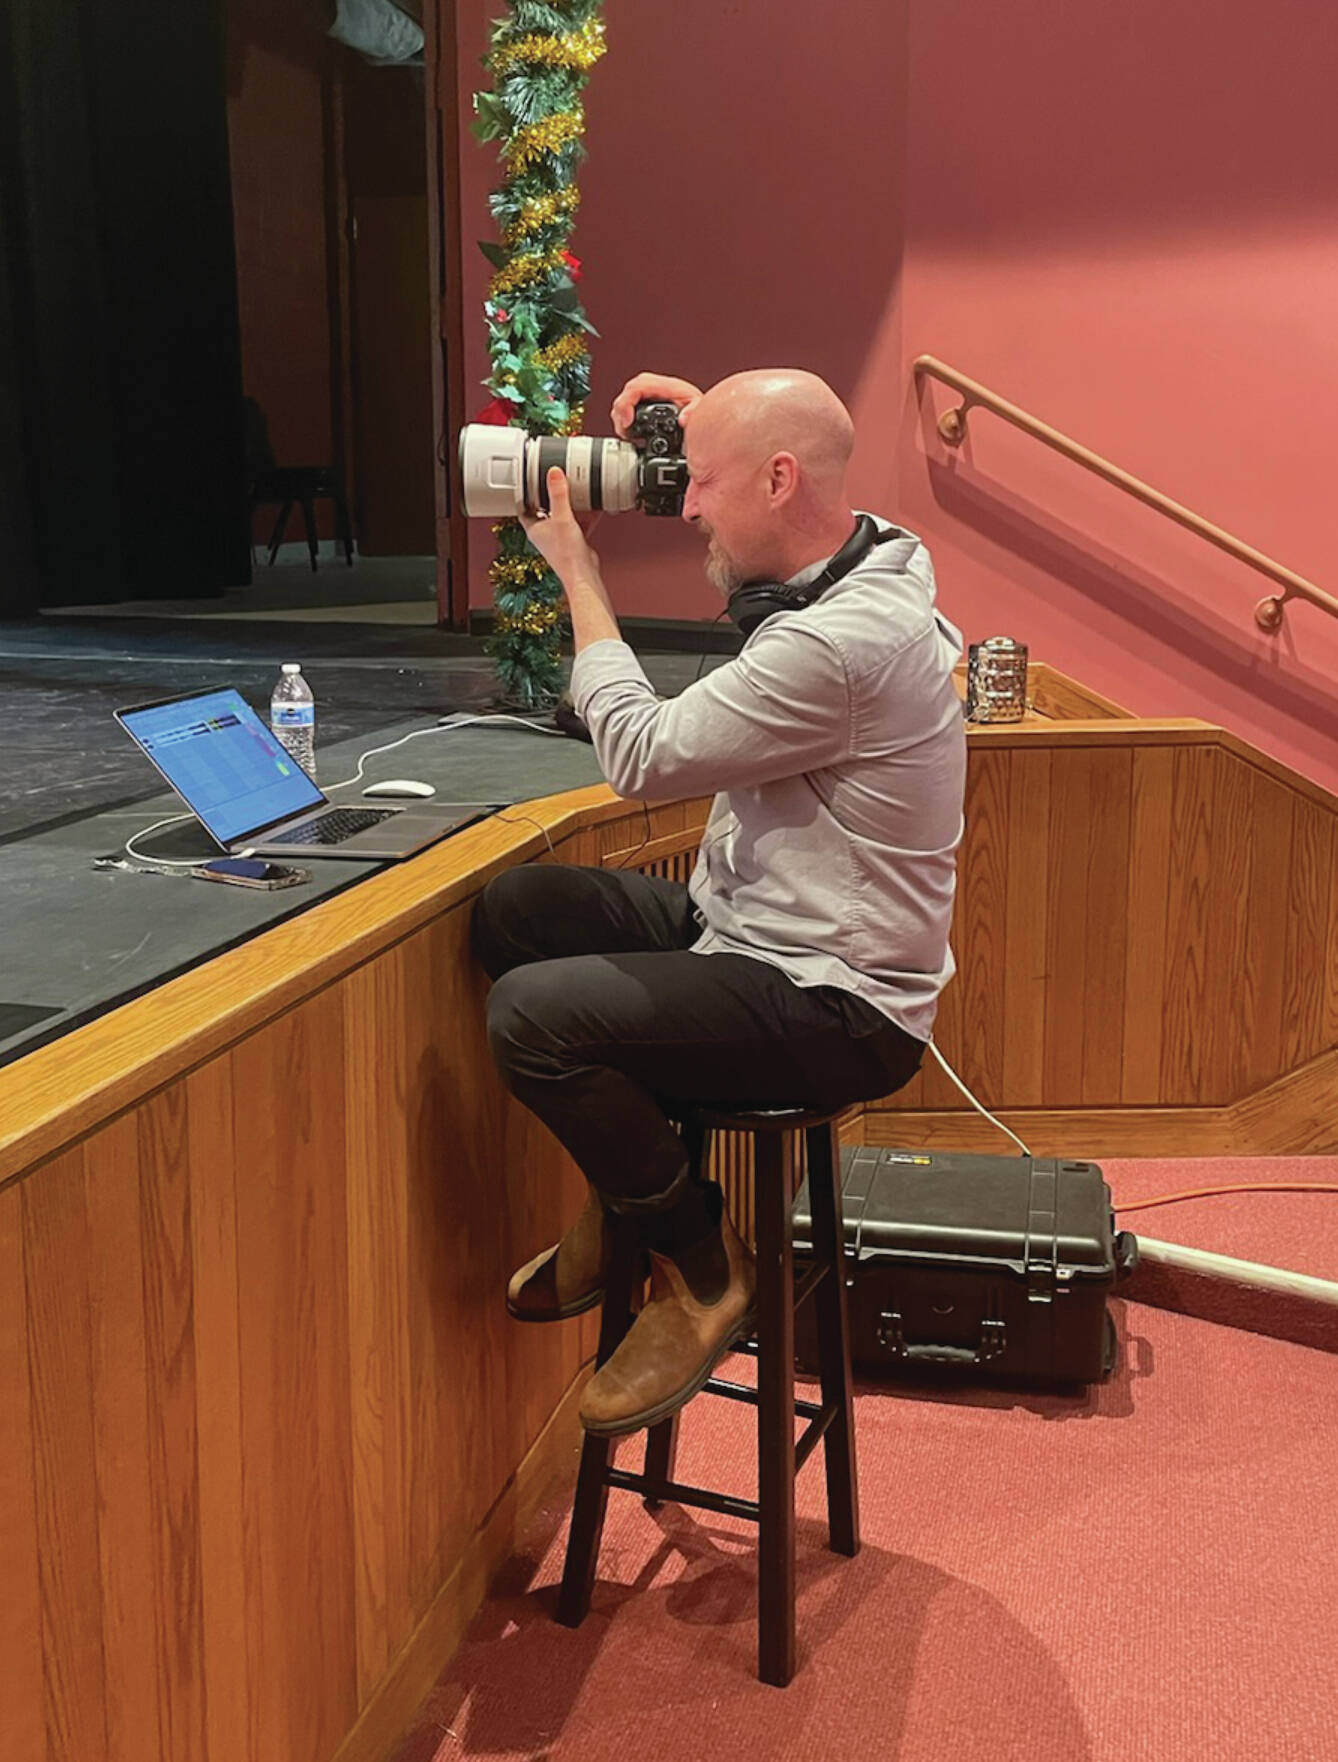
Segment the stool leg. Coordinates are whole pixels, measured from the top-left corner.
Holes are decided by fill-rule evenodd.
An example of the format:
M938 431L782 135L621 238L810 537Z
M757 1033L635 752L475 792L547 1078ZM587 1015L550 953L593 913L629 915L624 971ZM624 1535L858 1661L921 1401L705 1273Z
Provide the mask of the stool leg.
M293 506L293 498L289 498L282 503L272 530L268 551L268 562L273 565L286 528L287 522Z
M836 1407L836 1416L824 1437L830 1549L852 1557L859 1549L859 1521L849 1331L846 1293L840 1173L839 1135L835 1123L807 1131L807 1164L815 1259L832 1268L815 1289L822 1402Z
M304 496L301 501L311 568L312 572L318 572L318 558L315 511L313 499L309 496Z
M589 1610L609 1490L605 1476L613 1454L614 1438L585 1434L557 1611L557 1621L572 1628L580 1624ZM641 1248L640 1231L634 1218L616 1214L610 1273L604 1298L596 1364L603 1365L623 1339L631 1324L633 1288L640 1269Z
M759 1677L770 1685L786 1686L793 1676L795 1662L794 1387L794 1334L791 1212L796 1135L766 1132L755 1134L755 1209L757 1248L759 1557Z
M679 1412L674 1412L671 1416L648 1429L644 1463L644 1473L647 1479L660 1484L674 1480L678 1436ZM655 1510L662 1502L653 1498L646 1498L646 1509Z

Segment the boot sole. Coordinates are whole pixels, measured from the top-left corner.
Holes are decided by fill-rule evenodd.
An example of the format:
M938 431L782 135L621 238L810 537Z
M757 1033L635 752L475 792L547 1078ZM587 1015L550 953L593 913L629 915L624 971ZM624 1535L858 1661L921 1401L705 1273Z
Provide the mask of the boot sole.
M586 1432L596 1436L607 1437L627 1435L652 1426L670 1417L702 1390L713 1374L720 1361L740 1339L746 1339L756 1330L756 1309L751 1306L690 1382L672 1396L634 1415L607 1422L589 1422L582 1418L582 1426Z
M546 1323L570 1319L587 1312L601 1303L605 1292L600 1288L582 1300L567 1305L558 1310L546 1312L527 1311L514 1307L508 1299L505 1307L512 1318L525 1323Z

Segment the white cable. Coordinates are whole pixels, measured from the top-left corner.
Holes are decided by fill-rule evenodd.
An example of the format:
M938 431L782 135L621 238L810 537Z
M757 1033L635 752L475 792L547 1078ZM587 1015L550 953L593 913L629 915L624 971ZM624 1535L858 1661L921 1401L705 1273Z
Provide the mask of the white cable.
M1013 1132L985 1108L960 1079L931 1038L929 1047L946 1073L968 1099L984 1117L1006 1134L1018 1145L1024 1155L1031 1155L1028 1146Z
M123 846L125 854L133 857L138 861L158 866L170 868L198 866L204 859L197 855L188 859L164 859L148 855L134 849L138 840L162 828L179 822L198 819L192 812L169 816L159 820L127 839Z

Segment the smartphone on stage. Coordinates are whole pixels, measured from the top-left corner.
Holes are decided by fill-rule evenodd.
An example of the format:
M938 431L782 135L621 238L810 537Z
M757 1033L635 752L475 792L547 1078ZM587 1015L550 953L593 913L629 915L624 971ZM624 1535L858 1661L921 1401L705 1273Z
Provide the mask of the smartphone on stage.
M273 890L294 886L311 879L311 871L261 858L222 857L197 865L190 872L193 877L265 890Z

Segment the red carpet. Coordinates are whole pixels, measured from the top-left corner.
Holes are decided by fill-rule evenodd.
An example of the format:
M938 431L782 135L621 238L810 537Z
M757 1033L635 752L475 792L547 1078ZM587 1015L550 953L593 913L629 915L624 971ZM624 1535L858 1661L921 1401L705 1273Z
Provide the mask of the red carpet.
M1338 1381L1332 1356L1154 1309L1115 1302L1123 1359L1112 1382L1081 1399L972 1390L955 1397L862 1384L858 1404L864 1550L849 1562L823 1548L821 1451L801 1474L799 1673L787 1691L756 1683L752 1527L669 1506L652 1517L632 1494L612 1492L594 1606L583 1628L569 1632L550 1618L565 1538L566 1506L546 1514L474 1623L396 1762L445 1762L454 1757L690 1762L726 1757L953 1762L1331 1762L1338 1754L1338 1533ZM733 1404L702 1397L685 1413L679 1473L748 1494L753 1491L752 1413Z

